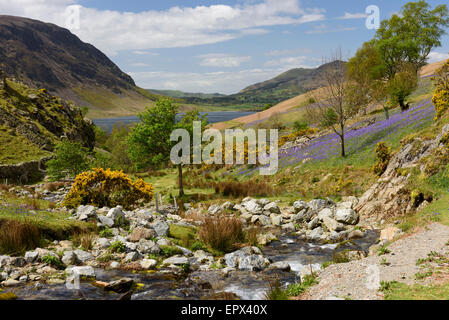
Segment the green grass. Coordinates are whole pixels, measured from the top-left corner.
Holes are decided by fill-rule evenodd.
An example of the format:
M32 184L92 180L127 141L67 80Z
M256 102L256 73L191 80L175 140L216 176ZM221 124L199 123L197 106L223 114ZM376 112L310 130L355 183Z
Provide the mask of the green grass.
M0 125L0 164L17 164L23 162L34 160L39 160L42 158L50 155L50 153L42 150L22 136L16 134L14 130L5 127Z
M410 286L406 284L397 282L394 282L389 284L387 288L383 288L384 296L385 300L449 300L449 284L438 285L434 285L426 286L417 284Z

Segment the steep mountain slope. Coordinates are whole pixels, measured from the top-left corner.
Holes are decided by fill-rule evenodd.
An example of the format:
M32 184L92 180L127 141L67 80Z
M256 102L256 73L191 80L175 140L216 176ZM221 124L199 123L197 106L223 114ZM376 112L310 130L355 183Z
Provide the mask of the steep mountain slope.
M32 89L22 83L1 79L0 85L0 164L11 164L38 159L50 154L54 149L55 144L63 138L80 142L87 148L94 148L95 136L92 123L84 120L80 109L65 101L51 95L45 90Z
M343 64L343 60L326 64L314 69L308 69L302 68L292 69L272 79L252 85L235 94L224 96L207 97L207 95L200 96L200 94L190 95L177 95L177 98L181 98L188 103L197 104L220 105L249 105L261 107L265 104L276 104L299 95L323 86L322 76L323 72L329 68L335 68L337 64ZM150 92L157 93L157 90L149 90Z
M69 31L55 25L25 18L9 16L0 16L0 68L10 77L18 78L26 84L35 88L45 88L51 93L72 101L81 106L88 106L91 110L91 115L111 115L132 114L140 110L149 103L152 96L136 86L132 78L123 72L105 55L93 46L83 42Z

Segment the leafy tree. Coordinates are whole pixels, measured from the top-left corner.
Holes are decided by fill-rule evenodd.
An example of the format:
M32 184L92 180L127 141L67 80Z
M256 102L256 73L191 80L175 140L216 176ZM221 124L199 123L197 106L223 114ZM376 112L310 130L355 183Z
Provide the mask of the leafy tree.
M404 63L411 64L414 68L416 72L426 64L428 56L433 48L441 46L441 37L446 33L445 28L449 26L449 13L446 5L439 5L432 10L429 4L423 0L415 2L410 2L404 5L400 13L393 15L390 19L382 21L380 27L376 32L375 40L385 66L388 79L393 79L396 74L402 70Z
M389 96L391 104L395 105L399 104L402 111L408 110L409 105L406 101L406 99L416 88L418 84L418 75L413 65L407 65L409 66L404 66L402 70L397 73L387 84L387 89Z
M66 140L64 140L55 147L55 157L47 162L47 173L52 180L56 180L68 177L73 177L82 172L88 170L91 162L89 155L90 155L90 151L79 143Z
M346 66L348 79L353 85L352 97L353 103L357 103L366 112L366 108L370 102L374 101L375 102L382 105L386 115L386 119L389 119L388 105L386 103L386 98L387 94L385 77L386 69L379 52L374 41L364 42L362 47L357 52L355 56L349 60Z
M129 148L128 141L128 137L130 130L130 125L125 125L122 123L116 123L113 127L111 134L107 138L104 144L105 149L110 152L110 156L113 168L116 169L121 169L130 172L134 171L135 167L129 156L128 149Z
M170 141L170 135L174 129L183 128L193 133L193 120L199 120L205 122L199 116L198 110L187 113L183 119L177 123L176 118L178 111L178 106L169 99L163 98L156 102L156 107L147 108L143 113L139 114L140 123L135 126L131 131L128 138L129 147L128 152L131 159L137 164L139 168L150 167L159 167L168 163L170 159L171 150L175 143ZM184 195L182 179L182 166L181 163L178 167L180 186L180 196Z

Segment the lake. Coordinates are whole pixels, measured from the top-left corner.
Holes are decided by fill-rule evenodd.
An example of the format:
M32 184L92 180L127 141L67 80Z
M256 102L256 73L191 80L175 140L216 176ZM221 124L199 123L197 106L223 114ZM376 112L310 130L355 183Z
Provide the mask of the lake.
M202 115L207 113L207 118L210 123L216 123L225 121L229 121L234 119L254 114L255 112L221 111L217 111L215 112L201 112ZM134 123L139 122L139 118L136 116L129 116L125 117L96 119L92 119L96 126L101 127L109 133L111 132L113 127L116 123L120 123L124 125L130 124ZM181 113L176 117L181 118L184 113Z

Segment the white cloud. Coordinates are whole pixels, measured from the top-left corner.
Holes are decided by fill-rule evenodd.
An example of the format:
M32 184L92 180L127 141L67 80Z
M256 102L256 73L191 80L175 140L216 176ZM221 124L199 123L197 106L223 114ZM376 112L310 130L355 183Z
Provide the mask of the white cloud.
M146 55L155 56L159 56L159 53L157 53L146 51L141 51L138 50L131 52L136 55Z
M320 9L310 9L304 10L300 8L298 0L259 0L261 1L239 4L234 6L224 5L199 6L195 7L173 7L167 10L159 11L147 11L136 13L112 11L81 7L80 12L80 30L73 30L83 41L91 43L100 49L110 54L123 50L143 51L154 48L164 48L185 47L197 45L217 43L241 37L250 34L258 34L268 32L261 27L298 24L325 19L324 11ZM77 2L72 0L15 0L0 0L0 13L29 17L65 26L66 18L64 14L66 7Z
M336 19L341 19L345 20L350 19L363 19L367 17L367 14L365 13L351 13L345 12L344 16L339 17Z
M270 56L281 56L286 55L301 54L310 53L311 50L306 48L299 48L301 49L296 49L278 50L272 50L268 52L265 53L265 55Z
M323 24L321 24L314 27L313 30L306 31L305 34L322 34L339 32L352 31L356 30L358 28L354 27L343 27L341 26L333 28L328 28L327 25Z
M431 52L428 57L429 59L429 63L439 62L440 61L449 59L449 54L447 53L434 52L436 51L432 52Z
M317 63L317 59L306 57L308 56L295 56L291 57L284 57L277 59L267 61L264 65L266 67L278 67L283 70L286 70L296 68L312 68L316 66L315 63L316 61ZM310 62L313 62L313 65L310 65Z
M196 56L201 59L200 66L219 67L239 67L242 63L250 61L252 57L250 56L239 56L223 54L203 54L205 55Z

